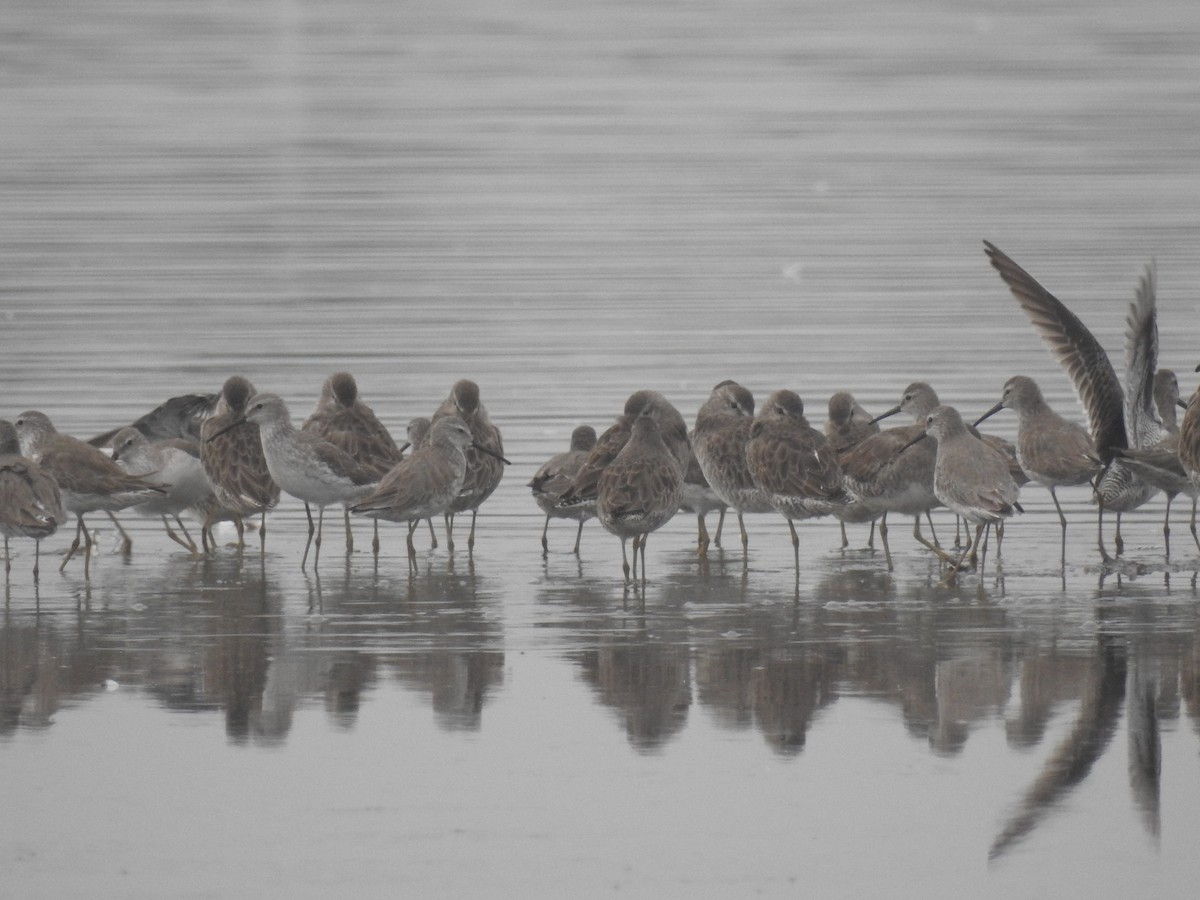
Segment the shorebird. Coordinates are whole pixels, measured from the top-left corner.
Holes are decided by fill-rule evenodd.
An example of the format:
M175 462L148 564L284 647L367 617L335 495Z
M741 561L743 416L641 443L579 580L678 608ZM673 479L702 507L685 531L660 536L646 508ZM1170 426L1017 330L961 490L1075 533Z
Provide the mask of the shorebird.
M698 536L697 543L699 557L706 557L710 542L710 538L706 523L706 517L709 512L715 511L719 512L716 540L718 547L723 526L724 518L728 506L710 485L695 455L691 452L683 480L680 503L680 510L696 515Z
M773 506L788 522L797 568L799 564L799 539L793 520L828 515L851 501L843 486L843 473L836 454L823 434L810 426L805 417L801 397L789 390L778 390L772 393L754 419L746 449L747 466L756 484Z
M129 475L101 450L71 436L59 433L45 414L32 410L21 413L15 424L23 455L38 463L58 483L65 509L76 516L77 526L74 540L60 566L60 572L78 550L82 535L84 543L84 564L85 578L90 577L90 559L93 542L84 525L83 517L86 513L101 510L106 512L123 537L124 552L128 553L132 543L112 513L165 493L164 489L140 477Z
M198 447L180 439L149 441L145 435L132 426L126 426L112 437L113 452L112 457L128 474L143 477L147 481L163 488L164 494L155 496L133 507L136 513L160 517L168 536L196 556L201 554L180 518L180 513L189 510L198 511L203 517L210 505L215 502L212 486L205 474L198 456ZM181 537L172 529L168 516L173 517L184 537Z
M847 489L854 499L837 514L849 522L861 522L880 518L879 532L889 570L893 567L888 538L887 513L913 516L913 538L925 546L934 546L921 534L920 517L941 504L933 490L933 476L936 457L936 441L925 442L900 455L902 449L924 431L924 420L939 404L938 394L926 382L913 382L904 389L900 403L876 417L875 423L902 412L914 418L913 424L890 428L866 437L839 455Z
M400 448L402 452L412 449L416 450L428 443L432 422L430 418L422 416L411 418L406 427L406 444ZM436 530L432 518L426 519L429 530L431 542L431 549L437 549L438 545Z
M713 491L736 513L744 556L748 548L748 538L743 517L745 513L766 513L774 510L766 495L756 485L746 462L746 449L754 419L755 403L751 392L734 381L726 380L715 385L707 401L699 409L691 438L694 454Z
M648 415L657 422L661 437L675 462L677 473L681 479L686 475L691 451L686 424L679 412L661 393L651 390L638 390L627 398L622 414L615 423L603 432L569 488L561 497L560 505L572 505L596 500L600 474L617 457L631 436L633 422L641 415Z
M938 406L926 417L924 434L915 437L908 447L929 437L936 439L936 460L934 472L934 491L940 502L957 515L976 527L975 537L956 559L933 545L928 546L951 567L948 578L953 579L970 553L974 557L981 547L986 553L986 530L1023 509L1017 501L1019 489L1009 470L1009 461L1005 456L971 432L955 408L947 406Z
M66 516L60 491L55 480L36 463L21 455L18 435L13 423L0 419L0 532L4 537L5 573L7 578L11 570L9 547L9 537L26 537L35 540L34 581L39 578L40 541L54 534Z
M350 507L351 513L408 524L407 547L410 566L415 566L416 552L413 542L413 534L420 520L446 513L460 495L467 471L466 450L472 447L484 455L495 456L502 466L508 462L488 447L475 443L470 429L464 421L456 416L444 416L433 423L427 440L393 468L378 484L372 492Z
M1189 527L1195 543L1200 550L1200 536L1196 533L1197 501L1200 496L1200 489L1192 483L1180 458L1180 430L1177 423L1176 406L1188 407L1179 397L1178 382L1174 372L1167 369L1160 369L1155 373L1154 386L1155 403L1166 434L1163 438L1151 446L1141 449L1130 448L1116 451L1116 456L1148 484L1164 492L1166 503L1163 526L1165 554L1169 560L1170 552L1170 528L1169 521L1171 505L1175 497L1182 493L1193 501Z
M1087 429L1062 417L1047 404L1036 382L1025 376L1013 376L1005 384L1000 401L976 420L975 426L1005 407L1018 413L1018 428L1016 447L1018 463L1031 481L1047 488L1057 511L1062 531L1062 554L1065 561L1066 532L1067 522L1057 498L1056 487L1086 484L1099 473L1101 466Z
M625 582L630 582L631 569L626 550L627 539L634 538L632 577L637 578L639 549L641 557L641 580L646 581L645 548L648 535L669 521L679 509L683 480L678 461L663 438L655 405L647 405L633 418L628 439L617 454L598 474L596 504L597 516L604 528L621 539Z
M1185 412L1180 425L1178 454L1180 462L1194 488L1200 489L1200 386L1198 386L1187 403ZM1200 364L1195 370L1200 373Z
M111 446L116 434L124 427L133 427L152 441L165 440L178 438L198 445L201 440L201 428L204 420L214 414L221 395L216 393L183 395L171 398L127 426L120 426L89 439L87 443L100 448Z
M264 456L256 425L248 425L231 431L228 426L244 417L247 404L256 391L245 377L232 376L225 382L214 415L202 422L201 462L214 490L219 506L207 516L203 528L204 544L208 547L213 525L226 515L233 519L237 529L239 552L245 546L242 516L261 512L260 546L265 547L265 523L267 511L275 507L280 497L280 488L272 479Z
M1103 559L1109 559L1103 540L1103 517L1106 509L1117 513L1115 547L1118 554L1124 549L1120 531L1121 514L1140 506L1156 491L1117 457L1117 451L1130 448L1145 449L1165 436L1153 399L1153 378L1157 363L1158 339L1154 271L1151 265L1142 279L1126 320L1126 383L1124 392L1108 355L1084 324L1060 301L1015 262L986 240L984 251L1049 348L1067 372L1087 412L1093 451L1103 469L1094 487L1094 499L1098 504L1098 546ZM1033 473L1021 463L1034 481Z
M582 530L584 523L595 515L595 502L581 504L571 507L562 507L558 505L561 495L569 486L597 440L595 429L587 425L582 425L575 428L571 436L569 450L553 456L541 465L528 484L535 501L546 517L541 540L544 558L548 556L548 529L551 518L567 518L578 522L577 535L573 553L579 555Z
M503 475L503 445L500 430L492 423L480 398L480 388L474 381L463 379L454 384L450 393L432 417L433 423L446 416L456 416L466 423L472 434L472 443L466 451L467 471L458 497L444 514L447 534L447 550L454 552L452 529L455 514L469 510L472 514L471 527L468 539L468 551L474 548L476 519L479 507L495 490Z
M313 412L302 424L301 429L315 434L342 450L357 461L364 468L375 473L377 481L402 459L403 454L388 430L377 417L372 409L359 399L357 383L349 372L337 372L327 378ZM348 508L345 509L345 521L347 552L353 551L353 539ZM375 521L372 547L375 554L379 553L378 523Z
M828 417L823 431L841 462L854 446L881 430L876 418L864 409L849 392L838 392L830 396L828 403ZM874 549L874 520L879 516L863 503L852 503L844 509L834 514L838 517L843 549L849 545L845 524L871 522L871 528L867 548Z
M331 443L311 432L295 429L284 399L270 392L254 395L248 402L244 415L228 425L214 437L250 423L257 425L264 457L272 479L280 488L303 502L308 522L308 537L300 568L305 568L310 547L314 548L314 572L319 566L324 507L331 503L349 504L365 496L380 481L377 474ZM314 525L310 503L318 507L318 518Z

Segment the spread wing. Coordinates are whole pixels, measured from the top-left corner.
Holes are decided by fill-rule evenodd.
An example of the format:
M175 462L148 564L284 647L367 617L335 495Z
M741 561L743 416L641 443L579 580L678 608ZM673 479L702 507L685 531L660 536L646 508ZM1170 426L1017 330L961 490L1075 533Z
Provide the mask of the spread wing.
M1092 437L1105 463L1112 457L1111 448L1124 448L1129 445L1124 412L1124 397L1119 380L1108 356L1092 334L1070 310L1009 257L989 242L985 241L985 252L1049 348L1069 375L1088 416Z
M1154 379L1157 365L1158 335L1156 304L1156 268L1151 262L1140 280L1135 299L1131 304L1126 321L1125 356L1126 378L1125 414L1128 427L1130 446L1137 448L1147 447L1161 439L1166 432L1154 401Z

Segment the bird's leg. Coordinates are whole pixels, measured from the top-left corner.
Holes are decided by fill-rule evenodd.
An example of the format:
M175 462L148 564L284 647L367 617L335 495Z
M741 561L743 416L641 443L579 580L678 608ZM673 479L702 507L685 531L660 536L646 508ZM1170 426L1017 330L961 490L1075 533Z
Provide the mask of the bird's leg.
M702 558L706 557L710 539L706 526L704 513L697 513L698 531L698 556Z
M81 537L83 530L83 522L82 515L77 515L77 527L74 539L63 560L60 566L60 572L64 570L66 565L78 550L80 545Z
M106 511L107 515L122 538L122 547L121 551L122 555L129 556L132 550L132 540L122 527L112 511Z
M541 538L541 543L543 550L543 558L547 558L549 553L548 546L548 529L551 517L547 514Z
M574 555L579 556L580 554L580 548L583 525L585 520L581 519L577 529L577 536L573 551Z
M888 535L887 514L885 513L881 516L878 530L884 550L887 567L889 572L893 570L893 563L888 540Z
M447 539L447 548L450 553L454 553L454 545L452 532L453 524L453 514L449 513L444 513L444 520Z
M301 564L302 572L305 568L307 559L316 529L315 524L311 515L311 510L307 500L304 504L308 525L308 537Z
M624 579L626 583L630 583L630 566L627 554L627 537L621 537L622 547L623 567Z
M1166 493L1166 510L1164 516L1163 532L1164 536L1165 559L1169 562L1170 556L1170 549L1169 545L1170 535L1170 528L1169 521L1170 507L1175 495L1171 493Z
M344 519L346 538L346 551L348 555L353 552L354 543L349 508L345 506L344 511Z
M1049 489L1050 494L1060 520L1061 532L1061 561L1065 567L1066 555L1066 538L1067 522L1056 495L1055 487L1051 486ZM1101 541L1101 549L1102 555L1105 555L1102 543ZM1102 516L1102 504L1101 506L1101 518Z
M317 530L314 547L314 574L319 566L319 557L322 540L323 522L323 516L324 506L322 503L318 508Z
M477 508L472 510L471 525L468 538L468 552L471 553L475 544L475 533L477 514Z
M799 565L799 547L800 543L797 531L796 530L793 521L789 518L787 521L791 536L792 546L793 546L795 567L798 571Z
M719 511L718 525L713 540L714 545L719 548L721 547L721 539L726 512L726 508L722 507Z

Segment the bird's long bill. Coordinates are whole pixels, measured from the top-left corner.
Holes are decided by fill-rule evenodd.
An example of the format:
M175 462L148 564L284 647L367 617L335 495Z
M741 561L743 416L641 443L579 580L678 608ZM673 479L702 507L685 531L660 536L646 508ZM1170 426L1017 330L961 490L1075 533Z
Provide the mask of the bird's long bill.
M874 424L882 420L897 414L901 411L901 407L897 405L879 415L872 419L870 424Z
M911 440L902 447L900 449L897 453L897 457L904 452L910 447L925 439L928 435L924 432Z
M209 440L212 440L248 422L246 418L242 418L232 422L214 434L210 436Z
M988 410L973 423L973 427L977 427L981 423L1005 407L1002 400Z
M1176 402L1179 407L1186 410L1189 406L1188 402L1182 398L1177 398Z
M493 451L486 447L482 446L478 443L472 442L471 445L474 449L491 456L499 460L506 465L511 465L510 461L497 452Z

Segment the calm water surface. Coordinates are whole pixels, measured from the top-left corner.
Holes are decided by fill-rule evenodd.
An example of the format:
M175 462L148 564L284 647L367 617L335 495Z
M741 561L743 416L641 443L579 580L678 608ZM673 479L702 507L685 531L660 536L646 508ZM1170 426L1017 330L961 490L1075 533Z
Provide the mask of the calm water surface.
M808 3L344 2L17 2L9 3L0 40L0 378L5 418L40 407L66 432L88 435L133 418L172 394L215 390L236 371L307 413L326 375L344 367L392 429L434 408L458 377L476 378L514 464L481 515L475 554L424 550L409 577L399 529L385 529L383 554L343 556L335 527L318 577L300 572L304 511L285 499L265 547L194 564L149 523L130 518L136 552L122 560L105 525L90 585L78 565L55 571L70 534L47 540L40 589L30 580L31 548L18 544L0 629L0 859L7 891L17 897L448 896L1193 896L1200 871L1200 561L1179 513L1170 566L1162 558L1160 498L1126 519L1127 563L1100 570L1086 491L1063 491L1071 527L1066 567L1058 565L1058 523L1044 490L1026 489L1000 564L951 588L894 522L895 572L875 553L841 550L833 524L805 523L798 574L782 519L752 517L749 559L729 547L697 562L693 520L681 515L650 541L648 587L623 590L618 542L589 523L581 559L569 555L573 525L556 522L545 561L526 481L581 421L604 428L634 388L660 388L691 419L714 382L735 377L760 397L783 385L801 393L819 423L829 393L846 388L879 412L918 378L969 413L982 412L1017 371L1039 378L1052 404L1078 416L1072 389L984 258L980 239L994 240L1076 310L1120 363L1124 312L1144 263L1158 259L1162 360L1192 390L1199 341L1200 13L1192 2Z

